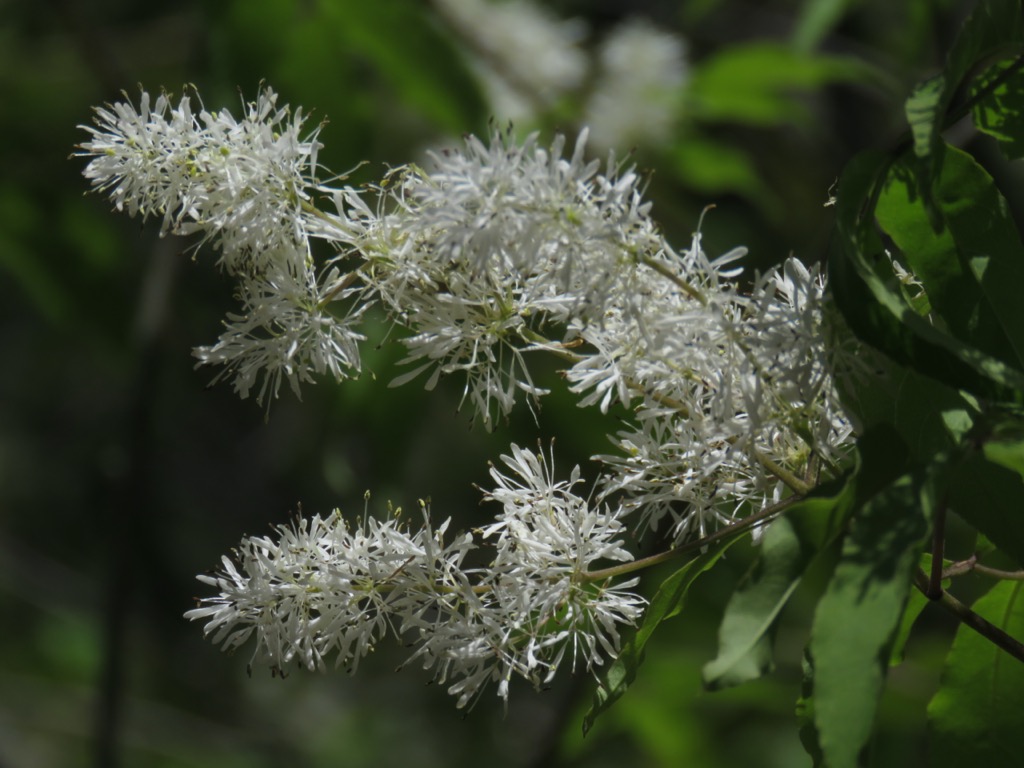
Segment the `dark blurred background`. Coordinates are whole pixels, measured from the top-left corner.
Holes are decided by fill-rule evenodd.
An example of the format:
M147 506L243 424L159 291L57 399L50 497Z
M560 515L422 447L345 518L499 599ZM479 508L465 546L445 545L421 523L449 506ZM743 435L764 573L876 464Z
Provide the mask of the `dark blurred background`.
M935 71L970 3L947 0L770 0L491 2L479 0L0 1L0 767L183 766L779 766L810 765L797 740L794 712L806 618L799 598L783 618L776 675L740 689L710 695L700 690L700 666L712 656L722 603L751 558L740 550L699 585L685 614L662 629L633 690L582 739L579 727L594 687L587 675L562 675L549 692L514 685L507 715L490 693L467 715L417 668L394 672L408 650L387 643L354 674L246 675L247 650L225 657L181 616L206 589L195 580L246 534L263 534L295 513L362 512L364 490L372 490L371 509L431 497L435 515L466 527L488 520L474 485L513 440L525 445L556 435L562 471L604 450L615 424L578 409L550 370L538 375L555 389L535 421L525 409L489 435L458 411L461 381L445 382L434 392L386 387L402 354L379 322L365 350L366 372L359 381L304 388L302 403L285 391L269 413L193 368L192 347L213 342L231 298L229 281L213 267L214 255L119 214L87 188L75 150L94 105L194 83L208 108L238 109L264 82L326 124L320 162L337 173L358 166L353 183L377 180L390 167L512 118L521 133L539 129L543 142L590 122L596 152L618 144L648 176L655 216L679 247L686 247L703 207L714 204L702 227L710 254L747 244L752 268L774 264L792 253L809 262L824 258L831 238L829 191L846 159L865 147L890 145L903 129L901 102L913 82ZM895 673L885 696L879 753L888 765L914 765L920 752L924 704L935 685L937 654L925 639Z

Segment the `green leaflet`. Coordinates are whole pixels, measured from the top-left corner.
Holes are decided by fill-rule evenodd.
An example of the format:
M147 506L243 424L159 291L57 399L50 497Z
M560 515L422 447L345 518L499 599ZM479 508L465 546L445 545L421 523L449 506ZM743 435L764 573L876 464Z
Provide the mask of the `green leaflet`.
M966 455L949 462L943 469L942 475L949 506L1019 565L1024 567L1024 479L1014 470L988 460L984 453L973 451Z
M910 307L884 276L890 269L871 215L891 162L876 153L864 153L850 162L841 179L837 199L837 223L842 251L835 251L829 261L831 284L836 303L853 332L866 343L878 349L894 360L951 386L990 400L1015 401L1024 389L1024 374L1019 370L934 326Z
M688 91L688 109L700 119L711 121L732 121L753 125L782 125L806 122L811 115L799 94L829 82L878 80L880 75L863 62L854 59L812 54L778 44L761 44L726 48L695 67Z
M943 72L919 85L907 100L905 111L911 128L914 153L918 160L918 174L925 205L931 215L934 211L930 188L942 162L945 146L941 139L941 133L946 127L947 114L959 86L975 65L992 57L1006 57L1020 51L1024 45L1024 21L1019 0L990 0L979 4L962 28L948 58Z
M700 191L715 194L734 192L744 194L764 205L761 198L771 198L771 194L757 173L755 161L746 150L714 138L692 135L683 135L672 147L669 155L673 168L687 184Z
M905 648L914 625L921 614L930 601L922 592L913 588L909 593L907 602L905 607L890 650L889 665L896 666L902 663L905 657ZM929 553L921 554L920 567L926 574L930 573L932 557ZM950 580L946 579L941 583L944 588L948 586Z
M624 644L618 657L611 663L599 682L591 708L584 717L583 726L584 733L589 731L597 717L621 697L632 683L643 660L644 648L654 631L661 622L678 614L684 606L690 587L700 575L711 568L732 544L739 540L739 535L723 543L709 546L707 550L688 562L662 583L652 600L635 635Z
M797 24L792 36L792 42L795 49L799 51L810 51L817 47L833 30L839 23L852 4L852 0L815 0L805 3L799 16Z
M934 187L935 213L942 226L940 232L934 229L917 192L917 181L907 158L900 161L890 170L876 209L877 220L903 254L903 259L924 285L933 313L940 317L951 335L983 352L1019 368L1024 357L1024 302L1019 301L1019 286L1024 284L1024 252L1003 198L989 174L966 153L948 146Z
M813 768L821 768L824 764L824 756L822 752L815 723L814 690L814 665L809 650L805 649L804 656L802 660L802 672L801 693L796 703L795 712L799 726L799 736L801 743L805 750L812 759Z
M719 649L717 657L703 667L704 685L712 690L738 685L761 676L772 669L772 634L776 618L796 588L810 563L839 534L852 500L854 480L848 479L823 485L811 496L799 502L768 526L759 547L759 556L727 604L719 632Z
M775 619L797 586L812 553L801 551L801 543L792 525L784 516L770 524L764 533L758 558L728 602L719 632L719 655L703 667L704 686L712 690L736 685L758 678L772 669L772 629Z
M1003 439L986 442L983 448L984 456L991 462L1016 472L1024 479L1024 438Z
M1014 60L1000 62L992 66L975 82L972 93L978 100L973 110L974 121L978 129L996 138L1008 160L1024 158L1024 57L1019 56Z
M960 393L934 379L880 357L877 363L877 373L850 381L839 381L839 388L847 412L853 415L860 431L865 431L875 425L885 424L895 428L915 459L926 462L938 453L951 450L965 429L970 429L974 413L969 402ZM962 421L967 427L962 426L954 432L953 425Z
M988 768L1013 768L1020 765L1024 754L1024 730L1021 726L1021 714L1024 710L1024 665L969 627L962 625L958 631L946 663L940 688L928 706L930 752L933 768L959 768L966 765L979 765ZM975 603L973 610L1014 637L1024 637L1024 583L1003 581Z
M463 60L445 37L432 22L427 4L412 3L405 0L377 0L373 2L358 0L320 0L317 4L326 21L332 24L346 47L369 60L408 104L417 108L439 127L457 134L479 126L486 109L477 84L468 71Z
M907 473L886 487L855 513L852 527L844 542L841 557L814 617L809 651L814 662L813 696L814 722L825 763L833 768L851 768L857 766L872 729L876 707L888 665L894 635L904 609L920 547L929 529L922 508L928 500L919 480Z

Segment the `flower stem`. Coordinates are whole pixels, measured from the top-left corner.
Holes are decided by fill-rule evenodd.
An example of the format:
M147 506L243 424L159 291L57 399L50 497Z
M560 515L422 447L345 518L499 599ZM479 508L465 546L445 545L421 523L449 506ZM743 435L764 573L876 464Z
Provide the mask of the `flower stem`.
M680 276L664 265L658 262L649 256L641 256L640 262L665 277L677 287L692 298L699 302L703 306L708 306L708 300L703 293Z
M734 536L741 534L754 527L773 518L802 499L803 495L794 495L772 505L766 507L744 519L723 528L711 535L679 546L660 553L618 565L579 575L582 582L593 582L618 577L657 565L721 542Z

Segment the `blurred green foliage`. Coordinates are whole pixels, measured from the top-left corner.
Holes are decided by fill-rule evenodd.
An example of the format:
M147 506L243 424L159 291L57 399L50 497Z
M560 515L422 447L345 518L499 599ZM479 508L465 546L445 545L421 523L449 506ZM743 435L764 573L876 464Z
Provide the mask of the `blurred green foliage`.
M402 649L383 649L352 677L295 675L283 681L245 675L245 658L224 658L181 618L195 591L194 574L206 570L246 532L257 535L295 511L361 510L364 490L407 507L430 495L436 514L470 526L487 515L472 484L486 478L487 463L514 440L533 441L539 431L527 412L489 436L458 415L459 382L429 392L385 387L399 352L379 327L380 346L368 345L362 380L307 389L302 404L284 396L265 423L258 405L238 401L226 386L204 389L210 373L192 370L190 349L213 338L228 295L226 284L185 242L158 239L156 229L109 213L105 200L89 195L72 153L93 106L137 91L197 85L210 107L234 107L267 81L288 101L324 119L322 164L361 183L461 133L486 131L491 108L469 62L473 44L419 0L241 0L133 3L126 0L21 2L0 3L0 361L0 694L0 765L64 766L97 764L104 759L102 727L113 722L121 764L135 766L431 766L810 765L796 734L793 706L810 612L825 583L813 564L776 628L774 676L714 695L701 692L701 667L714 657L717 625L732 590L755 556L748 545L733 547L721 566L695 582L685 614L660 628L632 690L581 738L593 680L561 680L545 695L514 689L508 714L486 700L466 717L413 670L394 674ZM892 140L901 129L903 102L913 83L937 69L969 4L955 1L715 0L687 3L564 0L548 4L556 15L584 19L593 39L634 13L688 40L690 76L674 138L667 146L635 148L658 217L676 242L686 244L705 205L717 207L704 221L705 247L714 253L749 244L753 268L796 254L807 262L824 258L834 226L828 191L853 153ZM950 635L948 623L925 616L917 653L888 679L874 758L877 765L921 765L924 719L914 715L936 690L940 660L927 630ZM605 426L564 397L552 397L538 418L541 436L557 435L563 469L604 450ZM576 130L580 105L571 101L523 128ZM1022 221L1020 194L1008 200L1010 216ZM992 175L1021 173L994 162ZM1011 102L1012 89L991 98Z

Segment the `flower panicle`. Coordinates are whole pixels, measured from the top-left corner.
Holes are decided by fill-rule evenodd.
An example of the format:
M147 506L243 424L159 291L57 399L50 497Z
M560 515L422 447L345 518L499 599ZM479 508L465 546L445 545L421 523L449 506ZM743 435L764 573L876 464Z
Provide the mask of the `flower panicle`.
M704 251L699 225L687 248L674 249L653 221L642 174L609 150L606 161L590 157L586 127L572 144L561 134L545 145L535 133L519 141L509 127L390 171L379 184L358 189L318 174L319 134L266 87L236 118L226 110L208 112L191 93L174 102L167 94L100 107L78 154L89 159L84 174L120 211L161 220L163 233L197 234L217 252L223 271L236 281L237 310L228 314L217 342L195 348L198 365L214 365L240 396L270 403L285 384L296 393L320 376L340 381L361 373L362 321L374 305L406 332L398 385L422 376L428 389L449 374L464 380L462 401L489 430L525 399L531 409L549 389L532 375L531 355L553 353L578 404L622 417L612 453L593 456L604 470L590 499L578 496L579 468L566 480L555 480L553 457L514 447L490 473L495 485L484 497L499 508L494 522L448 543L428 519L418 531L392 520L349 525L338 514L277 529L273 537L247 538L218 574L201 578L221 595L204 599L188 618L206 620L206 634L229 651L256 637L253 659L280 671L293 662L312 669L354 665L388 634L413 638L413 655L466 706L492 681L504 698L514 676L542 684L563 664L593 668L619 648L619 627L636 623L643 603L626 584L591 580L595 561L630 562L629 536L666 526L670 543L698 538L806 487L802 478L839 465L854 433L836 394L837 355L826 341L836 335L823 274L793 259L741 283L743 247L714 258ZM484 544L494 547L495 557L487 569L464 567L465 553ZM682 55L664 40L658 55L674 61Z
M515 477L494 472L497 487L484 498L503 505L500 523L482 532L480 543L469 532L445 541L449 520L434 530L425 504L423 525L414 531L397 515L382 521L368 516L352 526L339 512L278 526L272 536L247 537L217 573L197 577L204 584L220 591L185 614L188 619L205 621L204 633L229 652L256 638L250 665L265 665L280 675L293 663L314 671L326 669L329 660L351 670L387 635L404 637L416 648L410 657L432 671L463 707L476 700L488 682L496 683L500 697L507 699L510 679L519 676L539 685L550 680L562 663L593 669L619 650L621 626L634 624L642 611L643 599L627 590L636 582L591 584L585 578L596 562L632 560L622 543L623 529L619 514L593 507L570 490L579 480L577 468L569 482L553 482L548 460L515 447L505 462ZM494 536L495 558L488 568L467 568L464 563L467 553ZM507 496L513 486L526 492L516 501Z

